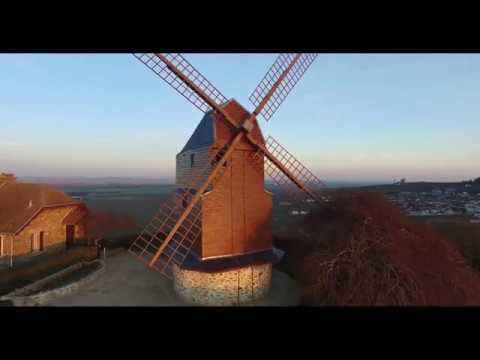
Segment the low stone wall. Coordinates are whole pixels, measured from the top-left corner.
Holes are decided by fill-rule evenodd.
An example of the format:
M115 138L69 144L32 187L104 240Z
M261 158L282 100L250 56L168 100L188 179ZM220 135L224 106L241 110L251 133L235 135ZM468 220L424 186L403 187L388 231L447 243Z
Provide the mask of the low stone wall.
M57 297L66 295L75 291L85 285L96 279L99 275L105 271L105 263L101 260L95 260L91 262L83 262L75 264L25 287L16 290L4 296L0 297L0 301L12 301L15 306L36 306L45 304ZM51 282L81 268L86 265L94 263L97 262L101 265L97 270L76 282L55 289L47 290L43 292L35 293L41 288ZM27 295L33 293L33 295Z
M173 266L174 280L174 289L176 293L184 302L195 305L218 306L240 305L249 303L260 299L268 293L270 286L272 274L272 263L255 265L219 272L203 272L192 270L183 269L175 265Z

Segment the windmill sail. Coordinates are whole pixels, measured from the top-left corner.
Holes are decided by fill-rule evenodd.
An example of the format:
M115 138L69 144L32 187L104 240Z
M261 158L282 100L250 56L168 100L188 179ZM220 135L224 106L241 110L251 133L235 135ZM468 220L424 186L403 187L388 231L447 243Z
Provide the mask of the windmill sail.
M195 252L195 244L201 236L202 222L201 196L213 186L231 164L230 157L242 138L246 138L259 150L252 153L253 160L262 162L265 156L265 172L278 184L283 186L291 182L311 197L318 200L317 187L324 185L313 174L272 138L268 139L266 145L254 137L251 132L256 124L255 117L260 114L268 120L278 108L306 70L314 60L316 54L306 54L280 55L275 63L251 96L251 100L257 108L247 119L241 119L224 109L227 99L179 54L140 54L135 56L182 95L203 112L214 110L219 119L226 122L232 132L229 145L217 151L212 149L211 156L207 157L204 164L195 166L185 181L177 183L179 189L173 193L131 246L129 251L168 277L172 276L172 264L182 265L189 255Z
M268 177L281 191L285 193L291 198L298 201L302 200L306 197L311 197L315 200L320 200L320 192L326 185L289 152L272 137L270 135L266 141L266 147L271 155L290 172L289 177L267 157L265 157L264 166L265 173ZM253 160L257 161L265 155L260 149L253 155ZM303 185L301 186L309 191L308 192L302 191L303 189L297 186L290 178L291 176L295 177L296 182Z
M308 53L306 54L280 54L274 63L259 84L252 93L249 98L250 102L256 107L260 105L269 92L287 69L289 70L286 75L277 86L272 95L267 101L259 114L267 121L271 118L300 79L315 59L317 54ZM292 68L288 69L289 65Z
M201 111L205 113L227 102L227 98L215 87L180 54L165 54L143 53L133 54L139 60L165 81ZM204 99L178 76L166 63L173 65L177 71L179 71L196 87L201 91L202 95L208 96L208 101Z
M225 153L225 149L223 148L205 158L202 164L198 164L193 170L184 184L170 195L149 223L130 247L129 251L141 260L149 264L166 276L170 278L172 274L171 265L174 263L181 266L192 250L201 233L201 202L196 201L191 210L187 214L185 211L193 201L198 191L203 191L202 187ZM219 167L219 171L211 182L213 184L219 179L228 167L229 161L226 166ZM183 220L178 224L183 215Z

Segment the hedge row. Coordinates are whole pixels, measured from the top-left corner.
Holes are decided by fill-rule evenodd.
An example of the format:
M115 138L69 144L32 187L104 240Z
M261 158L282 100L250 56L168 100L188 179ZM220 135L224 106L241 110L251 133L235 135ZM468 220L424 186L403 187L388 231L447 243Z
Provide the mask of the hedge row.
M97 249L94 247L75 247L61 253L55 253L37 260L34 259L30 262L15 266L11 268L0 270L0 295L3 295L16 289L32 283L50 275L76 263L84 261L91 261L97 257Z

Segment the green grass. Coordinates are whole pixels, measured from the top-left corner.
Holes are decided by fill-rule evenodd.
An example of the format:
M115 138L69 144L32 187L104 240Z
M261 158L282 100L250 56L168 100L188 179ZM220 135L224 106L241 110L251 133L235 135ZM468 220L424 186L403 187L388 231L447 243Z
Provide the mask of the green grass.
M0 270L0 295L4 295L14 290L25 286L60 271L69 266L84 261L90 261L96 258L98 250L94 247L74 247L65 252L53 254L51 256L34 259L30 262L17 265L12 268Z

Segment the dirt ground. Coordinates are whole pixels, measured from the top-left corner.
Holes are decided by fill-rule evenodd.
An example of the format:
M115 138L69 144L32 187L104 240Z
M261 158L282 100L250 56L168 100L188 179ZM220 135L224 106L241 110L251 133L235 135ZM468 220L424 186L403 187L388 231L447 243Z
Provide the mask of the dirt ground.
M59 298L51 302L46 306L182 306L189 305L182 302L175 296L171 282L162 277L158 272L149 268L126 252L123 251L106 259L106 270L98 279L82 288L73 294ZM294 281L284 273L274 270L272 277L272 283L270 292L267 297L251 305L262 306L294 306L298 304L298 288Z

